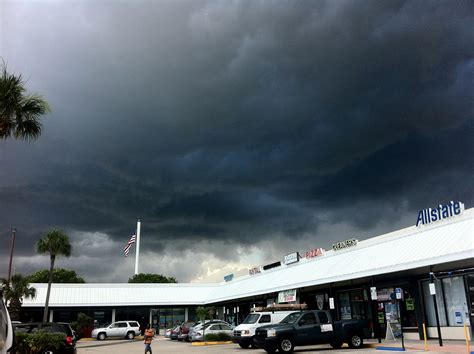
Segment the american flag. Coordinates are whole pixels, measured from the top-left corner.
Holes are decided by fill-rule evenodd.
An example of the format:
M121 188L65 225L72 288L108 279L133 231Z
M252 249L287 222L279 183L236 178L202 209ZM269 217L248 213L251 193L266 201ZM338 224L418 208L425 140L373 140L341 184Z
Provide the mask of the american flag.
M136 241L136 236L137 235L133 234L127 244L124 248L123 250L125 255L125 257L127 257L129 253L131 247Z

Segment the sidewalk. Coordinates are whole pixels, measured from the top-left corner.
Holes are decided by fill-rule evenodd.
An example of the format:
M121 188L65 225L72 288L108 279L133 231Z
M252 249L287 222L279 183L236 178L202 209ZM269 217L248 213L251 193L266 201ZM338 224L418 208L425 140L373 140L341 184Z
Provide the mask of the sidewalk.
M428 340L428 352L431 353L445 354L456 353L463 353L468 354L466 343L465 341L457 340L444 340L441 348L437 339L435 340ZM377 340L367 340L365 343L373 348L381 347L400 348L402 347L401 340L391 341L383 340L380 345ZM423 340L405 340L405 348L407 352L425 352L425 345ZM474 354L474 342L472 341L468 344L470 344L470 353ZM380 354L385 352L389 353L393 351L386 351L380 350Z

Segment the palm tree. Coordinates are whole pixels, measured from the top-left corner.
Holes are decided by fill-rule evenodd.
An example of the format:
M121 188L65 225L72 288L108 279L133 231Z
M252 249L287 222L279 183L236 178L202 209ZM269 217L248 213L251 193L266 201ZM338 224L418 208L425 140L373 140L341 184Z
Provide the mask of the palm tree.
M0 73L0 139L6 139L13 135L16 139L33 140L40 136L42 128L40 117L50 111L49 105L40 95L26 95L25 83L21 75L16 75L8 73L4 63Z
M27 278L20 274L16 274L11 277L10 285L7 279L1 279L2 283L2 288L5 299L9 304L11 319L14 320L20 320L20 314L23 298L34 298L36 295L36 289L30 286Z
M43 322L47 321L48 310L51 287L54 267L56 257L61 255L64 256L69 257L71 253L71 245L68 236L60 230L54 229L46 234L43 238L39 240L36 247L38 253L42 254L49 253L50 257L50 267L48 285L44 311L43 318Z

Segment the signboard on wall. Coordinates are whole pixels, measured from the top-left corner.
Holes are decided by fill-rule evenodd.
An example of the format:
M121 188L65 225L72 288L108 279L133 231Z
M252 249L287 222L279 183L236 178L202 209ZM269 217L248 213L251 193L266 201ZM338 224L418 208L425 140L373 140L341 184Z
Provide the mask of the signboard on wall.
M325 250L322 248L316 248L306 251L305 256L305 258L309 259L312 258L324 255Z
M292 289L288 290L280 291L278 294L278 303L296 302L296 289Z
M345 248L356 246L358 242L358 240L354 238L335 243L332 246L333 250L336 251L341 250Z
M261 266L256 266L258 267L254 267L250 269L249 270L249 275L253 275L261 273Z
M451 201L445 205L439 204L437 207L420 210L417 217L416 226L425 225L438 221L462 214L464 210L464 203L457 201Z
M370 287L371 299L372 300L377 300L377 291L376 287Z
M279 261L276 262L262 266L263 270L266 270L281 266L281 262Z
M289 254L285 256L284 257L284 264L287 265L298 262L299 260L299 254L298 252L294 252Z
M377 290L377 300L381 302L388 301L392 300L391 299L391 295L394 291L394 289L392 288L385 288Z

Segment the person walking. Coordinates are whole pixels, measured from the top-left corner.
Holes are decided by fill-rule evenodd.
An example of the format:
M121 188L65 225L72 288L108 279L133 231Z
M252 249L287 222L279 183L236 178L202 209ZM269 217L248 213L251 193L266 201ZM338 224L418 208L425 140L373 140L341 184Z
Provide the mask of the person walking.
M153 338L155 335L155 331L151 328L150 324L147 324L146 327L144 334L145 354L152 354L151 341L152 343Z

